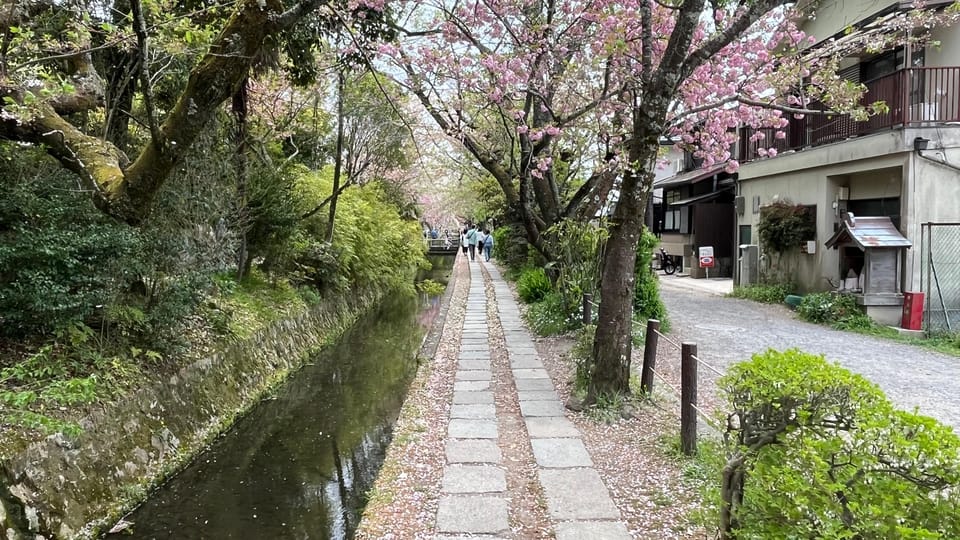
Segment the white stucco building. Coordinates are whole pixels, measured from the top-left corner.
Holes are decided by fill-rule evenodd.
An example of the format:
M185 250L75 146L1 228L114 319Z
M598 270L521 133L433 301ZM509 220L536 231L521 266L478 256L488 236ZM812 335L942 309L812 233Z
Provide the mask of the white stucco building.
M931 43L939 42L939 46L909 46L845 60L842 76L863 83L868 89L863 102L885 101L890 110L861 123L840 115L792 119L785 139L775 141L779 154L773 158L759 158L755 144L749 143L750 130L742 130L738 155L742 164L737 183L736 230L730 232L739 244L759 244L757 229L762 207L779 200L806 205L816 212L815 248L799 250L784 261L791 276L804 292L833 289L853 272L865 273L863 253L855 246L828 249L824 244L842 227L844 212L863 217L886 217L912 247L899 249L893 268L896 292L881 296L860 295L860 301L877 321L898 323L902 300L897 292L926 290L929 304L931 293L943 295L944 290L930 291L930 240L923 236L926 223L960 223L960 27L934 30ZM822 40L837 36L906 6L884 0L825 0L817 4L816 17L804 23L804 30ZM941 303L960 307L960 238L958 234L957 256L942 260L940 272L953 282ZM773 257L761 255L761 269L768 268ZM944 313L949 321L949 306L943 305Z

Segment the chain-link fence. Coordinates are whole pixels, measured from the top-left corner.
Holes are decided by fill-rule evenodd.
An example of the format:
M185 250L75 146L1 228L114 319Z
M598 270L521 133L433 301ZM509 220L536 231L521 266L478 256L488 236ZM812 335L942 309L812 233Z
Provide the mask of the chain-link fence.
M924 325L927 330L934 331L960 332L960 223L922 223L921 240L921 289L925 294Z

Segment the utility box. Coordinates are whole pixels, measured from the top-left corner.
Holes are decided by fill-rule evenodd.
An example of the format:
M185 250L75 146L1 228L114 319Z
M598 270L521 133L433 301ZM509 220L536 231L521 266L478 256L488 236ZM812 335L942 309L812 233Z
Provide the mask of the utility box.
M923 318L924 292L903 292L904 298L901 322L901 327L910 330L921 330Z
M739 286L746 286L758 283L759 261L759 245L741 244L739 248L740 255L738 260L739 264Z

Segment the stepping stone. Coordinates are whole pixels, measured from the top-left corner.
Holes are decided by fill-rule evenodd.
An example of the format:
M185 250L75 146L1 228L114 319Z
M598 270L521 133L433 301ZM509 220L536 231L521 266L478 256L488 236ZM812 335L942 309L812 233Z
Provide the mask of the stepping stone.
M549 379L549 375L545 369L513 369L513 374L515 379Z
M518 391L537 390L535 391L554 390L553 382L548 378L542 378L540 379L515 379L515 385Z
M492 376L491 372L488 370L461 370L456 372L455 377L455 381L487 381L491 380Z
M579 437L580 433L574 424L564 417L532 417L525 420L528 434L531 438Z
M489 355L489 343L485 340L483 341L472 342L466 341L462 341L460 348L460 353L462 356L465 352L484 353Z
M494 403L492 392L486 391L456 391L455 389L453 397L453 404L457 404Z
M546 438L544 439L532 439L531 443L534 456L537 463L540 467L551 468L593 467L593 463L580 438Z
M457 392L483 391L492 389L490 388L491 382L489 381L456 381L454 384L454 391Z
M501 468L494 465L454 465L445 467L441 491L445 493L492 493L506 491L505 473Z
M495 420L479 419L450 419L448 427L448 435L450 438L469 439L497 439L497 424Z
M446 443L446 456L448 463L500 463L502 458L500 450L495 441L487 439L467 439L463 440L451 440Z
M553 401L558 400L558 396L555 390L544 390L540 391L518 391L518 397L520 401Z
M520 401L521 414L525 417L565 417L565 410L563 404L558 400L552 401Z
M580 521L578 522L561 522L556 525L556 540L630 540L632 537L623 522L600 522Z
M537 356L526 356L516 357L511 354L510 357L510 364L512 369L543 369L543 363Z
M507 347L508 352L511 356L515 355L520 356L535 356L538 354L535 348L529 347L512 347L508 344Z
M437 515L437 529L440 533L479 534L495 534L509 529L507 502L504 498L492 496L476 496L448 495L440 497Z
M461 366L463 361L486 361L489 366L490 355L489 348L482 350L460 350L459 359L461 362Z
M620 519L620 512L611 500L608 492L596 470L588 467L588 469L540 469L538 473L547 503L548 513L552 519L563 520Z
M470 358L466 359L461 358L458 362L458 368L461 370L489 370L491 366L489 359L474 359Z
M492 419L496 418L495 408L494 404L456 404L451 407L450 418Z

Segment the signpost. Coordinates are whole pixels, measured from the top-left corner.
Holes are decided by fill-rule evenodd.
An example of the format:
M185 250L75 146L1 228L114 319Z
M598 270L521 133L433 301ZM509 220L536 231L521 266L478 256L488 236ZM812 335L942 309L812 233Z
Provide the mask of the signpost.
M700 267L706 269L706 277L709 278L709 269L715 266L714 250L712 246L699 247L698 254Z

